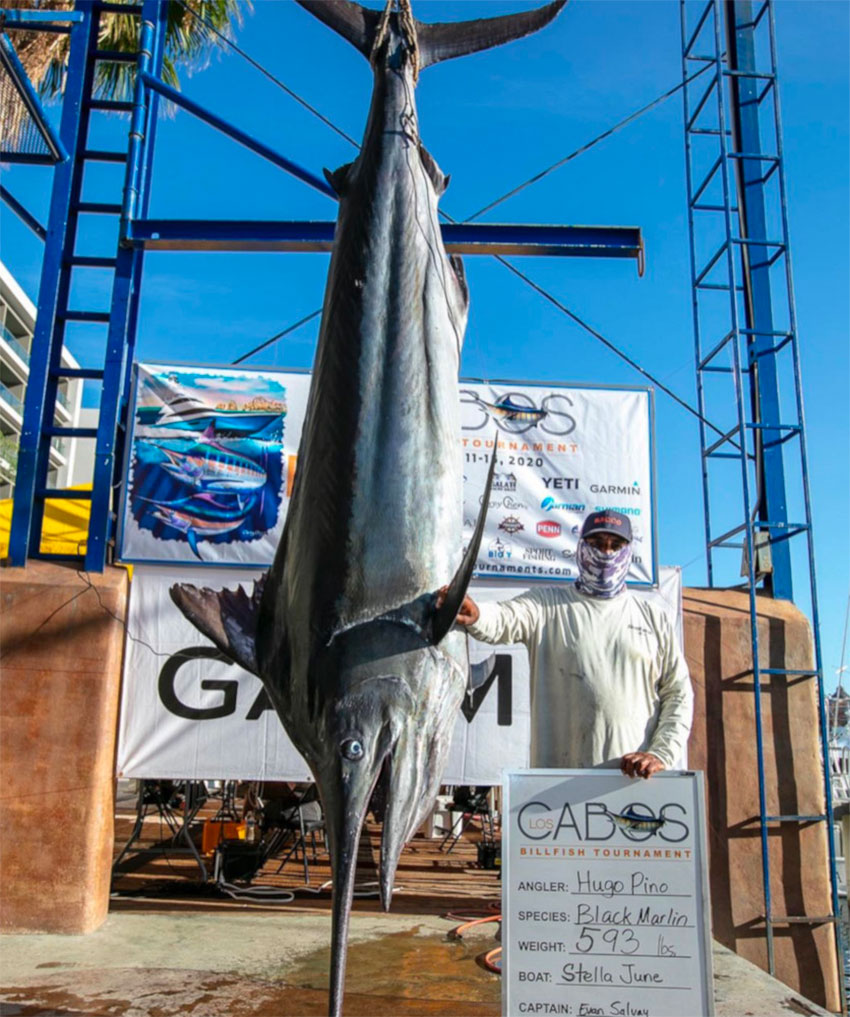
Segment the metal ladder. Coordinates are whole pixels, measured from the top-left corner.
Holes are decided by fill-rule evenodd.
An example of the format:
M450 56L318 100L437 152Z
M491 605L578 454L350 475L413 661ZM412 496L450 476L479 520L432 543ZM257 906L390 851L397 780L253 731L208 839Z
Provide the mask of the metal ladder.
M22 567L28 558L69 560L67 556L41 552L41 535L47 499L91 499L88 541L75 560L88 570L102 571L114 532L113 489L119 480L124 440L123 412L129 395L130 371L135 342L143 252L121 242L132 216L146 212L149 198L151 142L156 123L156 96L147 101L138 71L160 71L167 4L151 0L139 5L77 0L76 9L83 17L71 27L69 57L59 137L70 157L55 169L22 429L10 543L10 563ZM97 441L91 491L47 487L50 442L56 437ZM59 382L70 377L101 382L99 418L97 428L56 426L54 416ZM68 368L61 363L62 350L69 321L107 326L103 367ZM130 62L138 68L133 102L96 98L95 71L99 62ZM107 268L113 274L109 308L72 307L71 294L75 273ZM132 16L140 21L137 53L98 50L99 23L105 14ZM108 216L118 224L118 247L96 256L78 254L81 216ZM89 132L97 118L117 113L131 114L126 147L117 151L89 147ZM86 170L97 163L125 165L124 187L98 201L82 199Z
M715 585L715 554L730 547L742 552L749 598L755 706L760 828L768 968L775 974L774 932L777 926L833 924L840 966L843 960L828 755L828 736L820 642L801 380L789 242L772 0L747 0L680 0L683 82L702 66L704 73L683 89L689 222L699 411L711 419L734 406L732 427L714 436L700 420L706 547L709 585ZM767 810L761 697L763 678L816 681L826 810L813 815L773 815ZM768 834L772 825L820 823L826 825L831 884L831 913L823 915L780 915L773 912ZM812 671L761 666L757 620L757 592L792 600L790 540L802 536L807 556L815 661ZM743 511L730 529L727 517L718 535L713 512L719 505L710 498L713 476L724 461L740 474L735 512ZM794 451L805 520L789 523L786 500L786 455ZM791 377L793 418L786 421L780 415L780 382ZM715 392L724 374L733 384L722 403ZM844 980L839 970L842 1011L847 1013ZM718 514L728 514L731 499L727 497Z

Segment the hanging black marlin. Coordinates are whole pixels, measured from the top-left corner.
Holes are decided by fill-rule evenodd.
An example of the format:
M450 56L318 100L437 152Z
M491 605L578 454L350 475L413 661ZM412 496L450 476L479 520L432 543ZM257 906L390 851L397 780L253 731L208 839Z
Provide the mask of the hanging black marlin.
M483 527L484 509L466 553L462 555L462 482L458 369L469 299L460 260L446 256L436 208L448 181L420 141L414 91L421 68L513 40L541 28L557 14L566 0L512 15L459 23L423 24L411 17L410 0L389 0L383 13L346 0L297 0L307 10L358 48L373 66L375 88L359 158L327 176L339 196L339 212L294 489L282 538L270 573L248 594L175 586L171 595L187 616L227 654L261 678L289 736L312 769L325 811L334 878L330 1010L337 1017L342 1003L347 935L359 839L365 814L377 785L384 803L380 885L383 905L389 908L399 852L433 807L468 675L466 636L451 629L472 573ZM449 590L439 609L433 592L448 582Z

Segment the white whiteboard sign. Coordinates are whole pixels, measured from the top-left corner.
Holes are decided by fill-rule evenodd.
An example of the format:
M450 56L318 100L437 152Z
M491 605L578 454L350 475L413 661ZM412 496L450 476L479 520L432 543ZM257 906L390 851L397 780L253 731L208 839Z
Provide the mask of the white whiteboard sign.
M572 1017L699 1017L713 1014L713 1006L702 773L668 771L645 781L607 770L529 770L505 772L502 856L503 905L502 958L503 1013L509 1017L525 1014L568 1014Z

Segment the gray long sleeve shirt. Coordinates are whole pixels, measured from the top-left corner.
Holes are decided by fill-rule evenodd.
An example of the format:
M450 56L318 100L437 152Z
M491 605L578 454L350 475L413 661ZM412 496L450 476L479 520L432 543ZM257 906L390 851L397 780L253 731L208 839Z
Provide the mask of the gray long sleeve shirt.
M618 767L623 754L638 751L652 752L669 768L683 757L692 718L692 692L688 671L670 620L659 606L637 597L627 590L609 600L580 593L573 583L568 587L543 587L529 591L509 601L480 604L480 619L467 630L477 639L489 643L524 643L529 652L531 679L531 766L561 768Z

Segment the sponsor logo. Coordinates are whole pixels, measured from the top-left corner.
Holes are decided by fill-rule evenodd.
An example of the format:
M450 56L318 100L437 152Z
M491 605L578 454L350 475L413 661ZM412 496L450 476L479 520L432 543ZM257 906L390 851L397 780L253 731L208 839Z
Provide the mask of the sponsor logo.
M510 559L512 556L512 545L510 541L504 541L497 537L489 544L487 555L489 559Z
M612 484L608 485L602 484L590 484L591 493L598 494L640 496L641 492L639 482L635 481L630 485L622 485Z
M462 407L464 431L478 431L495 423L499 430L510 435L521 435L534 428L551 436L564 437L576 430L577 422L572 414L573 402L569 396L559 392L551 392L543 397L538 403L525 392L516 391L492 393L491 399L485 400L476 390L463 388L460 392Z
M497 499L491 500L488 504L488 508L492 509L496 509L501 507L510 510L517 511L527 509L527 504L517 501L512 495L506 495L502 500ZM479 504L483 504L483 494L479 498Z
M516 491L516 486L517 482L516 477L513 473L504 474L494 473L492 487L492 491Z
M524 560L539 561L553 561L557 559L554 551L548 548L536 548L532 547L523 549L522 556Z
M560 536L562 527L560 523L550 520L542 520L537 523L536 531L539 536L549 538L554 538Z
M594 506L594 512L617 512L623 515L636 516L641 515L641 509L637 508L622 506ZM622 525L610 518L607 525Z
M634 840L644 841L653 837L669 843L680 843L690 836L687 811L678 801L659 804L657 815L647 805L637 805L639 819L649 821L653 828L643 831L625 829L616 821L622 818L612 813L604 802L570 801L563 799L555 802L527 801L515 812L512 808L511 820L523 836L532 840L549 840L554 843L591 842Z
M549 496L542 500L540 506L543 510L548 511L559 510L581 512L585 511L585 505L580 503L557 502L553 497Z
M573 477L542 477L544 485L547 489L562 490L576 490L579 486L579 478Z
M476 520L471 518L464 518L463 523L463 527L466 529L474 529L476 525Z
M568 560L575 559L576 553L573 549L563 549L561 553L564 558Z
M523 524L514 516L507 516L499 524L498 528L512 535L524 529Z

